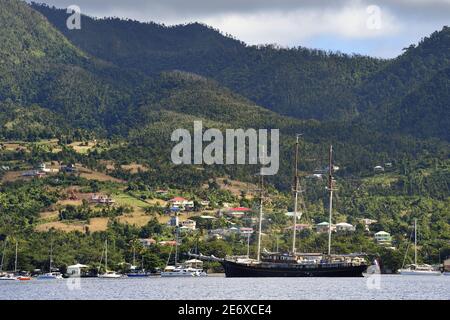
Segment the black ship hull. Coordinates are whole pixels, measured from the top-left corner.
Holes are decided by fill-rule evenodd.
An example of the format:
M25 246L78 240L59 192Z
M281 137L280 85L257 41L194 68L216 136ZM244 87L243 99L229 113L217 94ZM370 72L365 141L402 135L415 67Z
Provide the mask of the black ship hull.
M258 264L245 264L224 260L220 261L224 268L226 277L363 277L363 272L367 270L367 265L361 265L357 266L351 265L315 265L313 266L297 265Z

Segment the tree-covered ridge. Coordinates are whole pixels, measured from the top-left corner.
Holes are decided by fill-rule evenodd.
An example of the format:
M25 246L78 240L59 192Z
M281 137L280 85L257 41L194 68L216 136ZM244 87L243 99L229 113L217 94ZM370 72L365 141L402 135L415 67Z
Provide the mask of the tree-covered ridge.
M406 133L422 137L436 137L448 140L448 134L434 129L433 120L449 118L445 108L439 106L445 103L446 91L445 74L439 86L435 83L449 65L449 28L445 27L422 40L417 46L411 45L399 58L384 60L355 55L348 55L301 48L284 49L273 46L249 46L200 23L168 27L152 23L143 23L115 18L95 19L83 15L84 27L80 30L68 30L65 26L66 12L62 10L42 5L33 4L33 8L41 12L75 44L87 52L122 67L135 69L150 75L173 69L191 72L217 80L221 84L246 97L260 105L278 113L303 119L336 120L355 121L376 131ZM414 91L424 87L429 82L434 83L434 90L428 93L428 98L417 102L410 98ZM437 116L427 118L419 125L416 120L429 111ZM441 120L443 126L446 120Z
M360 86L359 93L363 98L360 104L365 113L361 117L361 121L369 126L374 130L381 130L385 132L397 132L410 134L419 137L436 137L448 141L450 137L448 128L450 119L449 97L450 27L444 27L441 31L437 31L425 38L416 46L412 45L400 56L392 60L381 70L373 74Z
M140 88L145 87L147 80L144 76L122 70L112 65L87 55L73 45L40 14L21 1L15 0L3 0L0 15L1 28L0 37L2 44L0 48L0 58L2 62L0 66L0 101L9 100L23 107L35 105L64 116L66 121L60 125L67 127L78 127L93 130L99 133L124 129L119 126L127 126L122 121L140 96Z
M357 104L351 88L358 84L370 73L377 70L384 65L385 61L357 55L353 56L303 48L283 49L272 46L248 46L207 26L196 23L169 27L152 23L142 23L114 18L98 19L82 16L83 26L80 30L69 30L64 26L67 15L64 10L33 4L33 8L39 11L75 44L90 54L123 67L136 69L150 75L164 71L177 69L202 75L215 79L224 85L263 106L280 113L305 119L314 118L320 119L351 118L357 114Z

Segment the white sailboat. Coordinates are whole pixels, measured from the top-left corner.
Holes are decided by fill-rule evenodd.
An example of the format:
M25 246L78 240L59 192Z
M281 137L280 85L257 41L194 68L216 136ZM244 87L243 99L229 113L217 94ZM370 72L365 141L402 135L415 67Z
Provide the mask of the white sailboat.
M15 260L14 275L16 279L17 280L22 281L26 281L31 280L31 278L27 273L23 274L18 271L18 243L16 240L15 251Z
M437 276L441 275L441 271L434 270L432 266L427 264L418 264L417 261L417 219L415 219L414 222L414 264L409 265L404 268L402 268L397 271L402 275L414 275L433 276ZM405 261L408 251L408 249L405 254Z
M0 280L5 281L12 280L16 280L16 279L13 273L7 272L3 272L4 259L5 257L6 252L7 240L5 240L2 256L2 258L0 264Z
M50 253L49 272L44 274L39 275L37 278L39 280L52 280L63 279L63 278L62 274L58 271L53 271L53 244L51 241Z
M109 271L108 268L108 242L109 241L105 240L105 272L101 274L98 274L98 278L113 279L121 278L122 276L122 275L114 271Z

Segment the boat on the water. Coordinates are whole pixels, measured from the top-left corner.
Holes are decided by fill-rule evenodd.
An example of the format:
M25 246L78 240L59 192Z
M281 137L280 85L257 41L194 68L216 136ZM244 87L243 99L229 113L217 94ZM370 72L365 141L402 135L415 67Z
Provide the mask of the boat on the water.
M427 276L437 276L442 275L441 270L435 270L431 265L427 264L418 264L417 259L417 218L414 221L414 263L398 270L398 274L405 275L411 276L412 275ZM403 265L406 260L406 257L408 253L408 250L406 250Z
M126 277L135 278L142 278L151 276L152 275L144 270L136 270L131 272L130 272L126 274L128 276Z
M176 234L175 249L176 251L174 256L175 260L174 265L169 265L170 253L167 262L165 269L160 273L161 277L206 277L207 275L203 268L203 260L192 259L185 262L179 265L178 262L178 225L175 232Z
M122 276L122 275L114 271L108 271L98 275L98 278L115 279L123 277Z
M431 265L425 264L415 265L417 264L412 264L404 268L400 269L399 272L402 275L411 275L432 276L437 276L442 275L441 271L437 270L434 269Z
M203 268L203 261L195 259L190 260L186 261L179 266L167 266L161 273L161 277L206 277L207 275Z
M16 240L15 251L15 257L14 272L9 272L5 273L1 272L3 265L5 252L3 252L0 268L0 280L12 280L27 281L32 279L28 274L27 272L18 272L18 243ZM5 244L5 248L3 249L6 249L6 241Z
M59 272L48 272L50 273L45 273L37 276L36 280L52 280L63 279L63 275Z
M1 274L0 275L0 281L13 281L17 280L17 277L12 273L3 273Z
M37 280L54 280L63 279L63 277L62 273L59 272L59 269L55 268L53 268L53 242L51 242L50 247L50 251L49 268L49 272L47 273L41 274L36 277Z
M127 273L126 276L132 278L145 278L150 276L151 274L144 269L144 259L142 255L141 260L141 268L138 268L136 265L136 251L134 245L133 247L133 257L132 266L131 264L130 272Z
M332 162L333 150L330 146L329 156L328 179L329 205L328 251L326 254L318 253L299 253L296 249L296 232L297 218L302 216L302 212L298 212L298 199L302 192L300 188L298 170L298 156L299 136L297 136L297 140L295 152L295 171L293 191L294 195L293 232L293 236L292 251L285 253L261 251L261 242L263 211L263 177L261 173L260 178L260 189L259 222L257 252L256 259L252 259L248 256L244 257L231 257L219 258L212 256L205 256L197 254L189 254L193 257L204 260L208 260L220 262L224 269L226 277L362 277L368 266L366 254L362 253L344 254L331 254L331 236L333 193L336 189L333 174L334 167Z
M108 240L105 240L105 271L104 273L100 273L98 274L98 278L111 279L123 278L121 274L114 271L109 271L108 268Z

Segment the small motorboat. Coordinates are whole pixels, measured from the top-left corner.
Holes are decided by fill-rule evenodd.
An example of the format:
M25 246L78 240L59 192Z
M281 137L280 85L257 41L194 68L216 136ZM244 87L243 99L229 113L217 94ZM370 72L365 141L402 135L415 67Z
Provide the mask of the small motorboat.
M37 280L54 280L63 279L63 277L61 273L59 272L50 272L48 273L42 274L37 276Z
M128 278L129 277L132 278L136 278L149 277L150 275L150 273L149 273L144 270L134 270L126 274Z
M161 277L206 277L207 273L201 269L197 269L186 267L180 266L174 267L176 266L167 266L161 274Z
M5 281L13 281L17 280L17 277L12 273L3 273L5 274L0 274L0 280Z
M100 274L98 274L98 278L113 279L121 278L122 276L122 275L114 271L107 271L107 272Z

